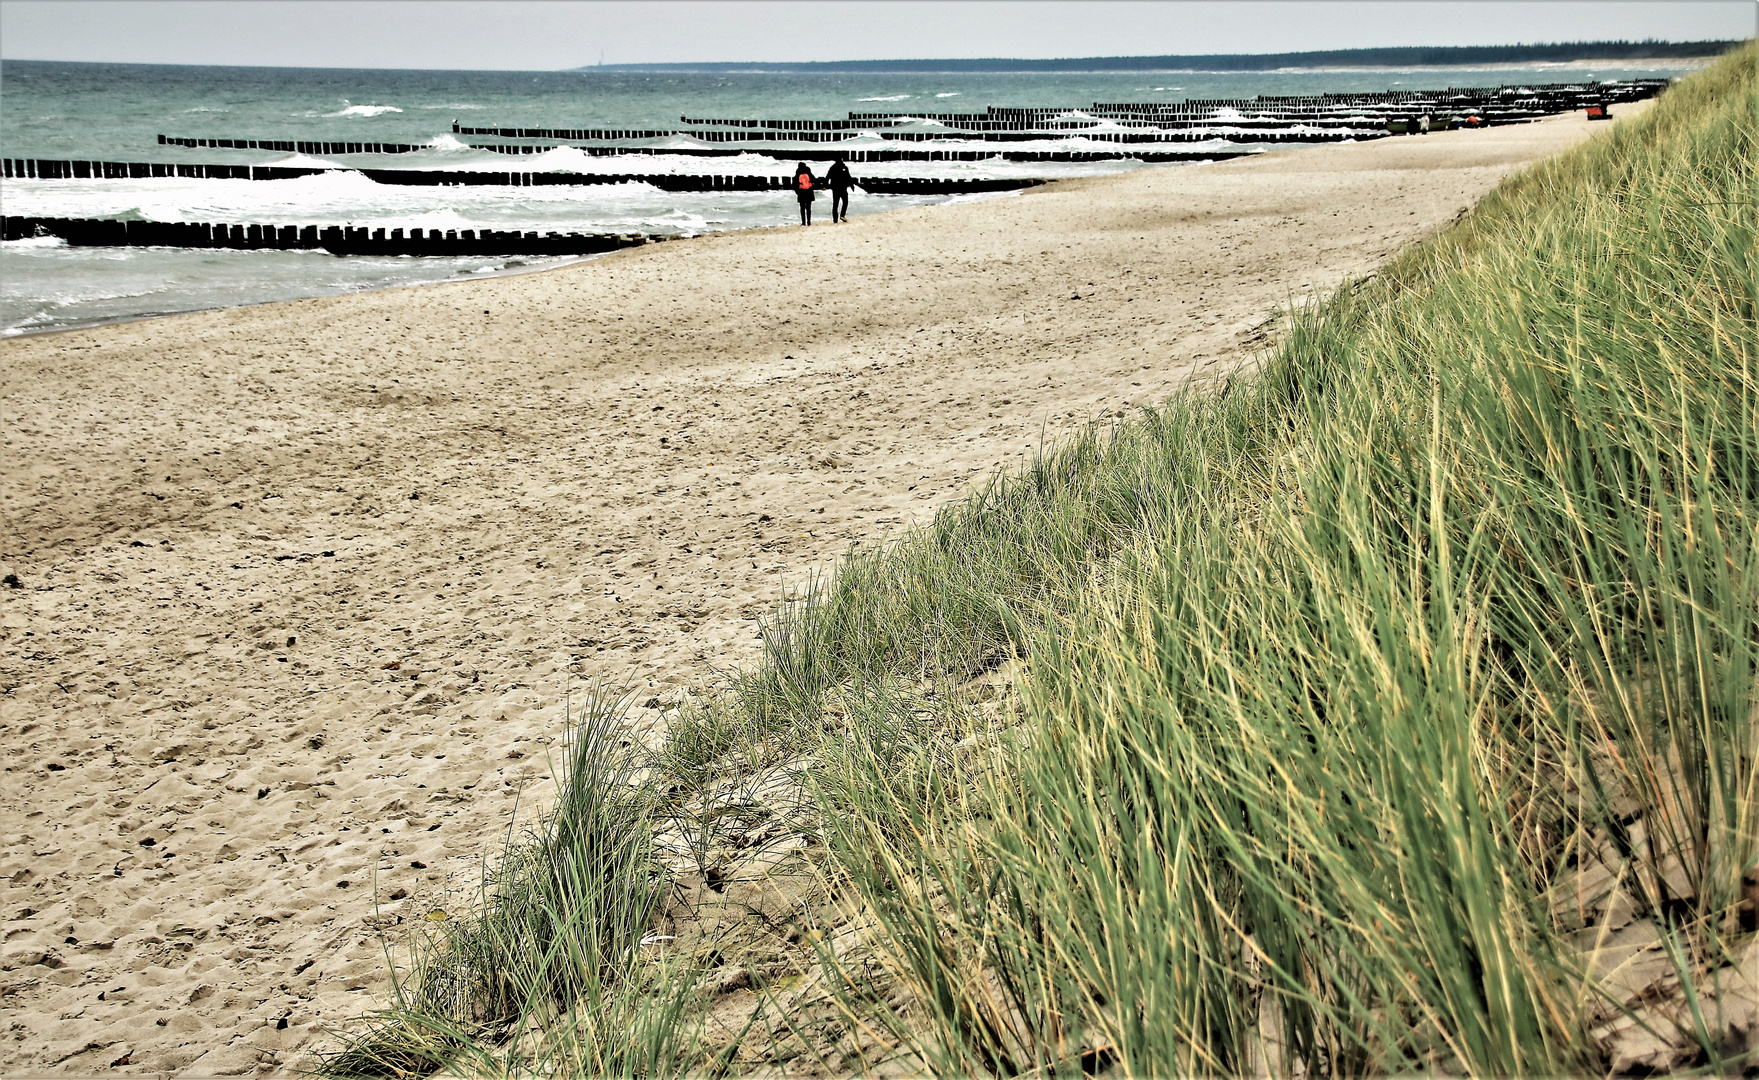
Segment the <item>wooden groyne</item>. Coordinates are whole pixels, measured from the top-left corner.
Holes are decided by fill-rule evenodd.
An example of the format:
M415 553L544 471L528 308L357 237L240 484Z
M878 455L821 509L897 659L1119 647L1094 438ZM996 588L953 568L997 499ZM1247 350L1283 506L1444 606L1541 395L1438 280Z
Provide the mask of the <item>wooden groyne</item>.
M7 159L0 159L0 175L9 178L54 179L136 179L173 177L207 179L278 180L298 178L337 170L321 167L306 167L89 161L57 159Z
M356 173L380 184L392 186L496 186L537 187L611 185L635 182L672 192L779 191L790 187L791 177L757 174L702 175L692 174L582 173L513 171L385 169L342 169L326 167L254 166L103 162L33 159L0 159L0 176L41 179L94 179L172 177L261 180L284 180L331 173ZM1001 191L1029 187L1047 182L1037 178L989 178L985 179L868 177L854 179L855 187L870 193L959 194Z
M1153 163L1190 163L1223 160L1254 155L1263 151L1248 149L1214 149L1172 151L1112 150L1081 151L923 150L880 149L873 150L779 149L754 148L741 150L697 148L675 149L639 148L571 147L590 157L612 157L624 155L730 157L751 154L786 161L824 161L841 160L853 164L907 162L972 162L1000 160L1016 163L1074 163L1131 160ZM554 145L471 144L471 148L512 156L538 155L558 148Z
M969 141L1006 143L1081 137L1087 140L1125 145L1149 145L1218 139L1243 142L1308 143L1380 137L1400 129L1397 125L1427 117L1441 127L1462 120L1476 126L1524 122L1567 111L1645 99L1663 90L1668 80L1644 79L1607 83L1562 83L1294 96L1260 96L1249 99L1192 99L1181 102L1096 103L1083 109L1051 107L990 107L983 113L853 112L841 119L781 119L680 117L680 129L476 127L452 123L455 135L567 143L621 142L686 137L699 142L759 146L766 143L821 144L845 142L856 132L895 142Z
M961 194L994 192L1023 189L1041 185L1050 181L1034 178L953 180L936 178L870 177L855 179L855 185L867 194Z
M809 120L723 119L680 117L680 123L700 127L722 127L752 130L799 132L811 132L856 131L879 125L905 122L901 119L870 121L853 119L857 115L851 112L851 119Z
M1007 130L946 129L937 131L879 130L871 133L888 142L931 142L952 139L960 141L998 143L1056 140L1076 136L1095 142L1140 145L1171 144L1212 140L1301 143L1378 137L1387 133L1378 123L1315 125L1304 131L1286 130L1287 125L1272 121L1224 122L1225 131L1213 131L1190 125L1193 130L1164 130L1147 125L1132 131L1097 131L1098 121L1065 123ZM477 128L454 125L454 133L463 136L532 139L564 143L685 137L706 143L758 144L763 143L818 144L846 142L850 137L846 131L769 131L723 130L583 131L579 129Z
M1663 91L1669 80L1643 79L1606 83L1560 83L1226 99L1191 99L1180 102L1097 102L1083 109L1044 107L990 107L980 113L850 112L842 119L679 118L684 128L563 128L451 126L455 135L521 142L471 143L470 148L526 157L567 144L590 156L650 155L716 157L755 154L778 160L846 160L852 163L975 161L997 158L1018 163L1073 163L1124 160L1164 163L1217 160L1253 151L1181 150L1178 144L1226 142L1305 144L1364 139L1457 125L1482 126L1524 122L1563 112L1642 100ZM145 163L48 162L8 162L6 175L50 178L187 176L217 178L281 179L323 171L296 167ZM532 180L537 174L421 169L423 178L381 178L391 170L358 170L387 184L468 184L613 183L633 179L670 190L764 190L766 184L744 177L715 179L620 174L613 179ZM432 148L431 144L168 136L160 134L157 143L168 147L241 149L319 155L404 154ZM949 140L999 144L995 150L840 146L862 131L889 143L922 144ZM1062 140L1073 137L1104 147L1091 149L1005 149L1005 144ZM672 147L587 145L685 138L702 145Z
M515 255L550 256L598 254L666 239L642 234L593 234L483 230L394 229L341 226L158 222L6 216L0 219L0 238L11 241L37 237L56 237L75 247L168 247L258 250L320 250L336 255L496 256Z
M160 133L157 144L190 148L213 148L257 150L326 156L370 154L405 154L435 148L430 144L410 144L394 143L224 138L200 138L167 136Z
M1602 83L1564 83L1304 95L1263 95L1248 99L1189 99L1179 102L1095 103L1082 109L1033 107L991 107L982 113L849 112L849 123L896 124L907 120L930 121L951 129L975 131L1067 130L1100 123L1176 128L1199 126L1260 126L1294 124L1329 124L1343 126L1383 126L1387 121L1425 115L1441 117L1475 115L1486 125L1524 121L1598 105L1625 103L1651 98L1670 85L1667 79L1641 79Z
M1133 160L1156 164L1225 160L1260 152L1250 149L1163 150L1159 149L1053 150L851 149L759 146L741 147L677 147L571 146L588 157L659 156L722 158L755 155L781 161L827 161L841 159L853 164L874 163L1006 160L1015 163L1074 163ZM563 144L470 143L468 148L515 156L529 156L545 153ZM139 175L204 175L179 169L244 170L246 166L204 166L158 163L147 165L135 163L124 167L136 170L159 168L159 172L143 172ZM269 146L272 140L206 140L211 143L223 142ZM1209 141L1204 136L1186 135L1172 142ZM226 178L250 178L241 174L225 173ZM1375 131L1364 137L1378 137L1385 132ZM324 171L323 167L306 167L313 171Z
M521 173L397 170L359 170L364 175L381 184L413 186L500 186L578 186L639 182L670 192L777 191L790 189L792 176L750 175L722 175L528 172ZM872 177L853 177L854 186L867 193L960 194L1002 191L1036 186L1048 182L1038 178L1001 178L967 179L930 177L910 178Z

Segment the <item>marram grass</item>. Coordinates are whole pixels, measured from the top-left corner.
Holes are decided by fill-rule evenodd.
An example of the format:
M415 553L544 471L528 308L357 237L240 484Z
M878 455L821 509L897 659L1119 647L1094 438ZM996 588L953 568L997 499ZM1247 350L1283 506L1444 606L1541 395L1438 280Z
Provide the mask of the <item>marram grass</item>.
M1602 1074L1595 1024L1629 1010L1582 958L1582 874L1601 865L1663 935L1696 1016L1699 1067L1746 1069L1716 1038L1699 981L1744 947L1740 890L1759 870L1759 522L1759 330L1755 330L1759 53L1750 45L1667 92L1650 111L1508 180L1463 220L1297 318L1257 374L1069 441L884 550L859 553L767 628L765 660L725 694L678 718L651 789L701 790L744 769L807 757L839 878L876 919L873 944L911 1006L874 1008L856 966L819 951L852 1019L943 1075ZM582 740L556 819L509 859L476 922L428 952L383 1026L330 1064L330 1073L723 1074L739 1059L700 1043L699 971L639 961L635 947L655 896L649 801L627 795L612 739ZM1010 659L1025 662L1024 716L1000 720L961 709L949 690Z
M1102 1064L1123 1075L1450 1072L1541 1075L1602 1070L1587 1028L1609 1005L1580 962L1555 896L1604 841L1650 917L1679 935L1684 981L1732 956L1742 880L1759 858L1754 675L1759 659L1759 352L1755 332L1755 53L1751 47L1667 94L1649 114L1508 182L1468 219L1300 320L1256 382L1223 399L1187 398L1103 441L1092 438L839 581L800 640L859 675L874 643L980 641L1030 651L1029 753L987 778L986 818L960 826L934 805L843 794L874 813L831 818L851 877L886 923L895 967L919 992L918 1043L938 1071L1007 1074ZM991 610L965 622L912 581L944 570L963 608L992 581ZM885 626L881 635L849 634L837 618ZM1699 1060L1727 1068L1707 1030ZM1030 604L1016 632L1000 613Z

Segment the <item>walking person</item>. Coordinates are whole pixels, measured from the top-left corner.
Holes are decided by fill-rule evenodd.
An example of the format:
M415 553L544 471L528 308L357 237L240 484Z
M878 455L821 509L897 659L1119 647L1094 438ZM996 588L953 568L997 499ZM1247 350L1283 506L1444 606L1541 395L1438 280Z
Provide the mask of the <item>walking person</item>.
M794 177L793 185L799 204L802 225L808 227L811 223L812 204L816 196L816 181L807 163L799 162Z
M852 177L842 157L839 156L827 172L826 181L832 192L833 223L846 222L850 188L854 185Z

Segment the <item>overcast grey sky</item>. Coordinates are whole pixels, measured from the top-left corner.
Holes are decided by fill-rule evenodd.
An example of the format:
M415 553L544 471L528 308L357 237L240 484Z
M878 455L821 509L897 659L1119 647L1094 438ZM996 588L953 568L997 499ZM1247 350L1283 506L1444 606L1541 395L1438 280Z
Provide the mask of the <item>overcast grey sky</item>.
M970 57L1058 57L1284 51L1375 46L1480 44L1659 38L1685 40L1744 38L1756 33L1753 0L1678 0L1674 2L1324 2L1235 2L932 0L672 0L665 2L550 0L253 0L0 0L0 58L13 59L292 66L547 70L604 62L793 61Z

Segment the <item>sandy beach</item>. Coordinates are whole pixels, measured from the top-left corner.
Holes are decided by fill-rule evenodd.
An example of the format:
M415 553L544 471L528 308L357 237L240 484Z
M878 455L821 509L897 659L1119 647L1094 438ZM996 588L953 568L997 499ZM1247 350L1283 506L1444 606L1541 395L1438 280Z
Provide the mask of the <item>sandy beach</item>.
M1116 416L1237 368L1265 344L1275 308L1359 274L1458 215L1510 171L1603 129L1574 114L1519 126L1288 151L1245 160L1057 183L1012 197L658 244L543 273L181 316L0 342L0 410L7 464L0 482L0 747L4 752L0 1073L237 1075L288 1071L388 989L382 935L452 908L518 817L539 813L566 700L595 678L629 686L648 716L757 654L757 619L851 544L878 542L1088 418Z

